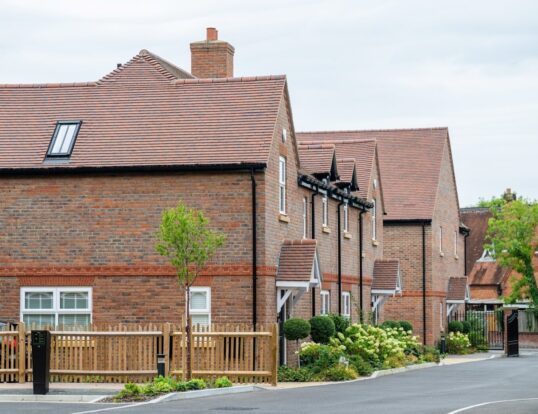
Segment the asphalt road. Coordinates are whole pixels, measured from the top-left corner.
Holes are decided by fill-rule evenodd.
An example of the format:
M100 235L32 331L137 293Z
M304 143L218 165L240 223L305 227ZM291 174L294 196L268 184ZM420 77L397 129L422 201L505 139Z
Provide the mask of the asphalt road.
M437 367L381 377L375 379L350 383L272 391L266 390L243 394L124 407L110 411L111 405L95 404L5 403L0 405L0 413L18 414L35 413L67 414L92 412L137 414L144 413L160 414L193 413L252 413L256 414L275 413L303 413L314 414L359 413L438 414L458 413L473 414L502 414L538 414L538 354L526 355L516 358L501 358L457 365Z

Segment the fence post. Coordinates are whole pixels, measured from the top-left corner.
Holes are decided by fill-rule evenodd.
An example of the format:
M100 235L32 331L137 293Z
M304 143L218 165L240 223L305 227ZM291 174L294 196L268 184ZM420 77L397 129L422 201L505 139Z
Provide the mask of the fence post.
M271 351L272 362L271 366L272 374L272 385L276 387L278 380L278 349L279 339L278 324L274 323L272 326Z
M169 376L170 362L170 337L171 327L170 323L164 323L163 326L163 352L165 359L165 376Z
M18 379L19 383L25 383L25 373L26 351L26 337L25 324L21 321L18 326L18 347L17 345L18 353Z
M187 350L186 343L186 337L185 318L183 317L181 321L181 328L180 326L181 338L179 344L180 344L181 354L182 379L184 382L186 379L186 348Z

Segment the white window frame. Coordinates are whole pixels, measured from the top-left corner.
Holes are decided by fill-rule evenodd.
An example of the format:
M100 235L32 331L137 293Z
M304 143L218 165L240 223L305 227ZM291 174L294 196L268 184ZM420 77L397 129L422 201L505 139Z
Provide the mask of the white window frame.
M372 201L373 206L371 211L371 215L372 235L372 240L376 241L377 235L377 203L375 197Z
M287 176L286 171L286 158L280 155L279 160L279 212L282 214L286 214L286 209L287 205L286 200L286 180Z
M443 251L443 227L441 226L439 226L439 252L442 256L444 254Z
M322 199L322 226L324 227L328 227L328 199L327 195L323 195L325 196Z
M192 296L193 293L204 292L206 293L206 301L207 307L203 309L192 309L192 301L189 297L189 311L190 315L208 315L208 326L211 326L211 287L190 287L190 295Z
M351 318L351 296L350 292L342 292L342 314L344 317Z
M344 212L343 229L344 233L349 233L349 210L347 201L345 201L343 208Z
M322 315L328 315L330 312L330 291L326 290L321 290L320 293L321 300L320 313Z
M307 197L304 197L303 200L303 215L302 213L303 219L303 239L306 239L308 231L307 232L308 226L308 201Z
M20 292L20 320L24 321L24 315L54 315L55 326L59 326L59 316L67 314L68 315L77 314L84 315L89 314L90 318L89 319L91 325L93 318L93 312L92 287L41 287L21 287ZM60 309L60 298L62 292L81 292L88 293L88 307L85 309ZM25 295L32 292L39 293L53 293L52 304L52 309L26 309Z

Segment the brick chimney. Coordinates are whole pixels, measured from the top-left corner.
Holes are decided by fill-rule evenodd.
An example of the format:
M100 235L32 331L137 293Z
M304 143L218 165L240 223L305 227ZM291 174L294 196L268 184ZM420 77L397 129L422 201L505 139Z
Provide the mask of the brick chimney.
M234 47L227 42L218 40L218 31L214 28L207 28L207 33L206 40L190 43L191 55L191 74L198 78L216 78L233 77L233 65Z

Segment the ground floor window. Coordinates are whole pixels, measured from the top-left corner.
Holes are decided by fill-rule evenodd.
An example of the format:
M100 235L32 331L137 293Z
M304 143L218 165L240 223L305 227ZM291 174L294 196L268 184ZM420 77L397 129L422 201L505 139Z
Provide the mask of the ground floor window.
M351 316L351 297L350 292L342 292L342 315L345 317L350 318Z
M321 307L320 312L322 315L326 315L330 313L330 292L326 290L322 290L320 293L321 297Z
M86 327L91 324L92 316L92 289L87 287L29 287L21 289L21 319L25 324L39 328L48 327L46 326L67 328L72 327Z
M192 324L194 325L209 326L211 323L211 288L207 287L190 287L190 312L192 319Z

